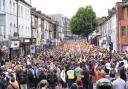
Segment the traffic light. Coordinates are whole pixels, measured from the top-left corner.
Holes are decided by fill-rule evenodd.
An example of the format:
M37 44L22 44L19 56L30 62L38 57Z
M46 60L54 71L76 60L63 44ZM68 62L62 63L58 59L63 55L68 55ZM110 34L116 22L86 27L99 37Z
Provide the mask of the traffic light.
M113 45L112 41L109 45L109 49L112 50L113 50Z

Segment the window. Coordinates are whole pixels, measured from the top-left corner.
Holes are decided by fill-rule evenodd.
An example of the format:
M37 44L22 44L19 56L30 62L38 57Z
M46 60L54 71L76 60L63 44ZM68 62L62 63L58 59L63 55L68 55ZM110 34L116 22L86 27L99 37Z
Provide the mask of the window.
M10 23L10 34L14 34L12 32L12 23Z
M16 32L15 25L14 23L14 32Z
M15 3L13 3L13 12L15 15Z
M3 0L3 10L5 10L5 0Z
M0 0L0 11L1 9L1 1L3 0Z
M126 31L125 33L126 29L125 31L125 26L122 26L121 29L121 36L126 36Z
M18 5L18 15L20 18L20 5Z
M22 31L22 37L24 32L23 31L23 27L22 25L22 29L21 33Z
M10 14L11 12L11 6L12 8L11 4L12 4L11 0L10 1L10 6L9 4L10 8Z
M123 21L124 17L124 14L125 10L126 9L122 8L122 13L121 11L122 15L121 18Z
M3 34L4 32L4 38L6 38L6 34L5 27L3 25L2 28L1 27Z
M23 7L21 5L21 17L23 17Z

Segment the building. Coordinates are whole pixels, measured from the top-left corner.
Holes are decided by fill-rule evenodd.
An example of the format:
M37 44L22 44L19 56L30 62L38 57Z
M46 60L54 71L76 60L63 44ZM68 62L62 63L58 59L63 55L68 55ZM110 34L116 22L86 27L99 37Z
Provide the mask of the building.
M57 21L58 25L57 34L57 38L61 40L63 40L67 38L72 36L70 29L69 22L70 21L69 18L66 17L61 14L51 14L53 15L49 15L53 20Z
M7 46L8 48L12 48L12 51L15 50L17 54L18 50L19 52L19 53L23 55L28 53L29 51L29 47L31 42L30 43L31 37L31 12L30 14L31 10L31 5L27 2L23 0L0 0L0 39L1 43L0 41L1 46ZM14 51L13 53L15 54ZM26 51L27 53L25 53ZM14 45L15 44L17 45Z
M17 6L18 10L18 15L17 13L18 17L17 19L18 23L17 22L18 25L17 32L19 36L20 44L20 54L22 55L26 55L30 53L30 45L32 44L31 40L32 42L31 37L31 5L29 4L30 3L23 0L19 0L18 3L18 8Z
M1 47L5 45L5 46L9 47L10 43L9 45L9 41L10 39L9 38L13 36L14 32L17 32L17 7L16 9L17 4L16 6L17 2L14 0L0 0L0 43Z
M108 16L107 17L103 17L101 22L99 24L97 28L98 33L97 31L98 42L99 46L104 48L109 49L109 45L112 41L113 45L113 50L117 50L117 46L116 35L117 31L116 33L117 29L115 28L117 28L116 21L116 12L115 8L110 9L112 10L108 10Z
M32 8L32 37L36 38L36 46L41 47L39 46L43 47L41 46L48 44L49 41L54 41L52 40L56 39L56 31L57 25L56 21L52 20L51 18L46 15L41 13L41 11L37 11L36 8Z
M119 51L123 51L127 50L128 52L128 2L124 0L121 2L117 2L116 5L116 15L117 19L116 17L117 21L116 25L117 23L117 36L116 34L117 40L117 47Z

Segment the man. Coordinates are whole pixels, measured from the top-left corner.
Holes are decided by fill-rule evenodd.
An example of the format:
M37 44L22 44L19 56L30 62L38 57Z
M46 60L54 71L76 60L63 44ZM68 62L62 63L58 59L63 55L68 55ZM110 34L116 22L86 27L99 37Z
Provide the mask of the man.
M69 89L74 82L75 77L74 72L75 71L71 68L69 68L69 70L67 72L67 81Z
M60 75L62 82L61 80L62 86L62 88L65 89L67 88L66 77L66 69L64 67L63 70L62 70Z
M73 73L75 73L75 77L78 78L78 77L81 78L82 76L82 67L81 69L80 64L77 65L79 66L75 68L75 72Z
M115 76L116 80L113 81L112 86L113 84L113 89L126 89L126 86L125 88L126 84L124 80L120 78L120 74L118 73L116 73Z

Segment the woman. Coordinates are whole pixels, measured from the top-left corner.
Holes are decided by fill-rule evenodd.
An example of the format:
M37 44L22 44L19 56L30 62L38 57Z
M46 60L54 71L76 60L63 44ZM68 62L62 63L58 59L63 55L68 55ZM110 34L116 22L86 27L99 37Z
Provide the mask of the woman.
M12 77L10 83L7 88L8 89L19 89L19 85L17 81L14 77Z
M38 85L37 89L47 89L48 85L48 84L47 80L44 80L40 81L40 83Z

